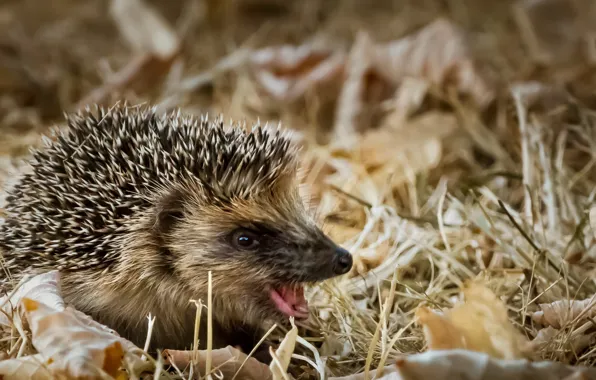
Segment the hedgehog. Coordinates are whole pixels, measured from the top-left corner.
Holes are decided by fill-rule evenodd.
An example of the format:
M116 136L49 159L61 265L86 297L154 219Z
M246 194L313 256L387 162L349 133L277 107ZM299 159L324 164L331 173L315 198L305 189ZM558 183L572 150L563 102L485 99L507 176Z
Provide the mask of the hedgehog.
M152 349L189 349L193 343L196 307L190 300L207 300L209 284L212 290L213 347L236 346L248 354L262 337L265 329L273 323L287 323L290 318L306 320L310 313L304 294L305 287L346 274L352 267L352 254L334 242L320 229L300 196L298 170L300 149L290 129L257 124L248 129L245 123L185 115L179 112L159 114L155 107L116 106L109 108L97 107L66 115L67 127L44 139L44 147L32 151L30 171L20 177L6 195L5 222L0 225L0 247L4 268L13 278L3 280L3 288L25 275L57 270L60 276L60 287L64 301L142 347L147 337L147 315L156 317L151 336ZM260 361L268 361L268 342L255 355ZM205 329L201 329L200 348L205 348Z

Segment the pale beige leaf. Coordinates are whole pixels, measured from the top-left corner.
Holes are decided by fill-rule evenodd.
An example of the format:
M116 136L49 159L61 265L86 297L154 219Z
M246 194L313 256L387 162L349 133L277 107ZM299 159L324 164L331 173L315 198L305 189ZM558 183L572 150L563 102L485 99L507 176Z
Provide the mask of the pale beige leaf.
M463 291L465 300L457 304L451 309L444 311L444 316L433 315L429 310L425 309L418 312L419 322L423 325L426 339L431 350L439 348L463 348L474 351L486 353L495 358L514 359L525 357L528 344L523 335L517 331L508 319L506 305L488 289L480 285L472 284Z
M232 346L228 346L224 348L212 350L212 368L217 368L213 375L222 375L224 379L230 379L236 374L236 379L255 380L267 380L272 379L272 375L268 366L253 358L249 358L244 365L240 368L242 364L248 356ZM179 368L183 369L190 365L194 351L165 350L164 355L168 360L169 363L173 363ZM205 374L205 366L207 350L199 350L199 358L195 367L195 373Z
M442 153L441 141L457 129L457 119L451 114L436 112L429 112L414 119L399 128L386 128L368 132L361 140L358 146L360 156L367 167L373 167L388 164L401 164L402 170L394 169L397 176L392 179L398 183L402 181L398 177L408 172L413 173L434 168L439 162Z
M540 304L539 306L541 310L530 314L532 319L537 322L546 326L551 326L557 329L559 329L570 323L580 324L595 316L596 314L596 297L590 297L592 298L581 300L560 300L547 304Z
M443 19L438 19L416 33L401 39L376 48L375 61L375 69L383 76L397 83L401 82L408 77L415 77L426 81L433 86L443 87L448 84L453 84L460 92L471 96L479 106L486 106L494 97L494 91L484 78L480 74L476 68L463 32L456 26L447 20ZM417 98L421 95L417 93Z
M377 267L383 263L388 256L391 248L388 242L383 242L370 247L363 248L353 253L353 258L354 262L352 272L351 270L349 276L362 275Z
M366 73L373 67L374 43L366 32L360 32L357 36L347 61L345 79L338 101L335 118L335 138L332 143L340 149L349 149L355 144L357 140L356 136L359 128L359 123L357 119L361 112L363 107L363 96L366 90Z
M465 331L467 342L471 348L481 352L485 352L496 358L513 359L524 357L527 346L527 340L509 321L505 304L493 293L487 287L473 284L464 290L465 302L449 311L449 316L460 329Z
M79 314L70 309L58 311L40 302L25 298L21 301L31 329L33 345L42 356L52 362L47 366L57 376L67 376L71 378L95 378L107 374L114 377L119 374L126 348L134 346L123 339L103 329L95 328L88 320L82 319Z
M484 353L462 350L443 350L441 351L429 351L424 353L406 356L399 359L395 365L385 367L383 371L384 375L376 380L498 380L502 379L513 380L563 380L575 374L580 373L578 378L589 379L596 377L596 369L584 367L574 367L555 362L544 361L540 362L532 362L524 359L512 360L495 359ZM363 373L341 377L330 377L329 380L363 380L367 377Z
M110 11L121 33L132 47L135 50L139 53L151 53L163 59L169 58L178 52L180 42L175 32L165 19L151 7L141 0L111 0Z
M404 122L409 114L419 108L423 104L429 89L429 83L423 79L415 77L406 77L401 83L392 102L393 104L394 111L389 114L383 124L389 124L398 125Z
M557 353L563 358L566 353L568 353L569 360L575 357L592 344L595 336L595 333L587 333L583 332L577 335L577 331L572 333L565 331L561 331L549 326L538 331L538 333L534 339L530 342L531 346L535 352L539 352L553 348L556 348Z
M283 374L287 371L292 355L294 352L296 342L298 334L298 330L294 323L293 318L291 318L292 328L288 332L280 344L275 353L282 367L280 367L275 361L272 361L269 367L272 373L272 378L275 380L279 380L284 379Z
M34 380L57 379L47 367L47 363L42 356L38 354L14 359L0 361L0 378L4 380L16 380L27 379Z
M465 348L466 344L464 335L452 322L449 318L430 309L422 306L416 309L415 317L418 324L422 325L424 334L427 344L428 350L439 350L450 349Z
M12 314L19 304L25 298L41 302L58 311L64 310L65 305L59 290L59 271L50 271L39 275L21 280L14 293L8 295L0 298L0 304L4 313L0 313L0 324L10 325L10 321L8 320L7 316Z
M334 51L330 49L322 48L314 44L305 44L296 47L287 45L286 46L265 48L254 52L250 59L254 69L256 80L269 95L281 101L290 102L295 100L302 96L309 90L323 83L337 80L342 71L345 60L345 54L340 51Z
M439 112L429 112L413 119L398 128L390 127L368 131L352 148L351 152L341 152L341 154L349 154L352 158L352 165L359 160L364 170L372 172L369 176L359 177L355 183L356 189L351 191L374 205L378 200L379 192L386 188L388 179L390 179L393 186L409 181L419 173L433 169L439 164L443 154L443 141L457 130L458 126L456 118L451 114ZM339 185L346 182L345 176L339 171L335 183ZM334 176L328 176L327 182L334 183ZM364 186L375 190L364 192Z

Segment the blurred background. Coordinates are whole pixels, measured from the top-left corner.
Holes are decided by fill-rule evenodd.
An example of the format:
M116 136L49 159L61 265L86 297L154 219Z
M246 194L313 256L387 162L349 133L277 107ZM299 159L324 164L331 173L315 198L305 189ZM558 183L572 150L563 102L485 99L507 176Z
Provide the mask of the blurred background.
M360 124L377 124L392 106L387 103L408 74L424 77L441 86L455 79L457 91L470 93L484 105L508 90L506 85L516 81L541 80L559 85L590 86L584 76L591 76L590 65L594 63L594 6L591 0L478 1L470 0L407 0L403 1L325 0L284 1L280 0L116 0L57 0L50 3L32 0L3 0L0 4L0 126L4 136L25 133L61 121L62 112L90 103L112 104L126 99L133 103L148 102L163 104L164 108L182 107L191 112L225 112L234 118L291 119L291 127L318 129L320 142L329 142L324 135L336 122L338 97L342 89L348 56L364 65L365 92ZM412 36L439 19L446 20L447 26L437 31L432 30L411 46L399 45L400 39ZM386 50L370 53L354 51L354 43L359 36L370 39L369 50ZM328 63L327 71L318 66L333 54L347 55ZM468 63L463 60L474 60L475 69L460 68Z
M373 352L373 366L400 353L418 352L425 347L421 329L412 323L416 307L426 303L446 308L464 281L483 276L508 305L509 316L516 328L537 345L537 356L572 363L593 364L594 328L560 324L546 333L530 315L540 304L596 294L593 277L596 258L595 235L588 216L596 195L596 2L592 0L323 0L284 1L280 0L0 0L0 187L23 166L21 161L49 127L63 125L63 114L88 105L151 104L165 111L178 109L193 114L224 115L226 119L279 123L300 133L304 145L303 164L317 216L334 239L356 254L350 286L319 291L321 312L313 324L326 336L317 344L323 356L346 358L334 371L340 375L362 370L393 270L400 268L394 311L386 325L385 344ZM346 319L358 322L348 329Z

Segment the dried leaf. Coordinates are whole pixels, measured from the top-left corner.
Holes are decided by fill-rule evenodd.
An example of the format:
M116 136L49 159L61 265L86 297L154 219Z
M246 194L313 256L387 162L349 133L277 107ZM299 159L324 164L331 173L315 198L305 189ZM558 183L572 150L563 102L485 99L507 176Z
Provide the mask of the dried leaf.
M462 31L451 23L443 19L439 19L416 33L388 44L376 46L366 33L361 32L357 37L346 65L346 80L342 88L338 103L335 126L335 133L338 147L344 149L353 147L357 140L357 133L365 122L370 123L369 119L363 118L362 112L365 102L371 95L372 78L376 78L377 86L384 86L385 90L397 87L398 91L394 99L393 123L403 121L409 112L420 106L430 86L444 89L447 85L455 87L459 93L470 96L481 107L485 107L494 97L494 91L479 73L469 51ZM383 95L376 95L378 101L383 100ZM375 92L382 93L382 89Z
M306 44L297 47L291 46L271 47L256 51L250 58L258 82L269 95L281 101L290 102L299 98L312 88L323 83L336 80L342 72L346 54L328 49L324 49L312 44Z
M0 361L0 378L4 380L15 380L28 379L35 380L56 379L53 373L49 370L47 366L49 363L44 360L43 356L38 354L14 359Z
M13 378L29 378L29 374L35 378L97 378L102 373L117 376L125 352L130 352L138 349L132 343L120 337L112 330L100 324L84 314L65 305L60 293L58 271L51 271L24 280L16 291L3 300L3 310L9 315L13 314L15 306L19 306L17 316L23 314L28 321L32 334L32 344L40 354L0 363L0 373L5 376L16 376ZM10 324L3 313L1 323ZM131 361L140 360L139 356L131 355Z
M465 334L454 325L449 318L442 314L434 311L426 307L419 307L416 311L415 315L417 323L422 325L427 344L429 350L435 350L452 349L465 348L466 344L465 339Z
M513 326L508 319L506 305L488 289L476 284L472 284L463 291L465 301L455 305L452 309L444 311L444 317L431 313L427 308L417 312L417 316L422 317L417 321L423 325L426 339L430 350L464 348L474 351L486 353L495 358L514 359L526 357L527 341Z
M357 119L363 108L363 97L366 91L366 75L371 69L373 65L372 59L374 52L374 47L371 39L368 34L361 32L357 35L346 65L346 78L340 93L336 112L334 145L338 147L349 148L356 143L356 138L359 127L359 122Z
M561 356L556 359L566 360L573 359L581 352L593 343L595 335L594 333L588 334L584 332L580 334L572 333L555 329L550 326L549 327L539 330L535 338L530 342L532 347L535 352L542 352L550 347L556 347L557 355Z
M359 153L367 167L372 167L384 165L388 163L396 164L401 163L405 168L393 168L396 173L403 173L409 171L414 174L422 171L431 169L437 165L441 157L441 141L457 129L457 119L451 114L436 112L430 112L412 120L398 129L394 127L369 132L363 137L359 147ZM399 183L400 181L394 176L393 180Z
M12 315L14 311L24 298L37 301L42 302L56 311L61 311L65 309L65 304L60 294L59 285L59 271L51 271L29 278L22 279L17 287L15 292L0 299L0 303L2 306L3 313L0 313L0 324L11 325L7 316Z
M244 353L230 346L224 348L212 350L212 367L217 369L214 374L222 375L224 379L231 379L235 374L237 379L242 379L265 380L272 379L272 375L268 366L253 358L249 358L240 370L240 367L247 357ZM173 363L179 368L185 368L190 365L194 352L190 351L165 350L164 353L168 363ZM195 373L205 374L206 350L199 350L199 358L195 367Z
M110 11L118 26L121 33L137 53L133 59L119 71L111 76L105 84L93 90L79 101L75 108L80 108L87 105L97 103L103 103L110 95L114 95L119 89L137 86L136 91L141 93L144 87L151 86L163 79L174 63L180 52L180 42L178 37L166 21L153 9L140 0L112 0Z
M275 354L279 360L281 367L277 364L275 360L272 361L269 367L272 373L274 380L284 379L284 375L288 368L295 346L298 334L298 330L294 323L293 318L291 318L292 328L286 335L275 352Z
M377 244L371 247L363 248L353 253L353 258L354 262L352 271L350 271L349 276L362 275L377 267L383 263L388 256L391 248L388 242L382 242L381 244Z
M596 314L596 310L594 307L596 304L596 297L582 300L560 300L547 304L540 304L539 306L541 310L530 314L533 320L545 326L551 326L557 329L560 329L570 323L580 324L595 316Z
M596 378L596 369L583 367L574 367L555 362L533 362L526 360L501 360L493 358L486 354L477 352L461 350L445 350L443 351L430 351L420 354L406 356L398 360L396 365L388 366L383 369L384 375L376 380L424 380L428 379L439 380L496 380L500 379L515 380L562 380L579 373L586 379ZM358 374L342 377L332 377L328 380L366 380L365 373Z
M167 59L178 52L180 43L178 38L175 32L161 15L141 0L111 0L110 12L116 23L120 32L137 53L151 53L162 59Z
M448 84L455 85L459 92L471 96L479 106L485 106L494 98L494 91L476 69L466 40L462 31L452 23L444 19L438 19L416 33L391 43L377 47L375 57L375 69L383 76L397 83L401 82L408 77L414 77L422 79L435 86L442 87Z
M106 331L90 327L88 323L82 322L78 314L69 309L62 311L55 310L40 302L26 298L22 302L32 333L32 342L34 346L42 356L50 361L48 367L54 374L71 378L97 378L106 374L114 377L119 374L125 352L122 338Z

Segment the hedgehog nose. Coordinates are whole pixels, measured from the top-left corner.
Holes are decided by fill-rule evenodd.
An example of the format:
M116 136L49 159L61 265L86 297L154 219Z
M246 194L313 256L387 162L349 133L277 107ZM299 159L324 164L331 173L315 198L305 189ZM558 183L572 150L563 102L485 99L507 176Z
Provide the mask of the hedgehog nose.
M353 262L352 255L346 250L340 247L336 248L336 264L334 269L336 275L341 275L349 272L352 266Z

